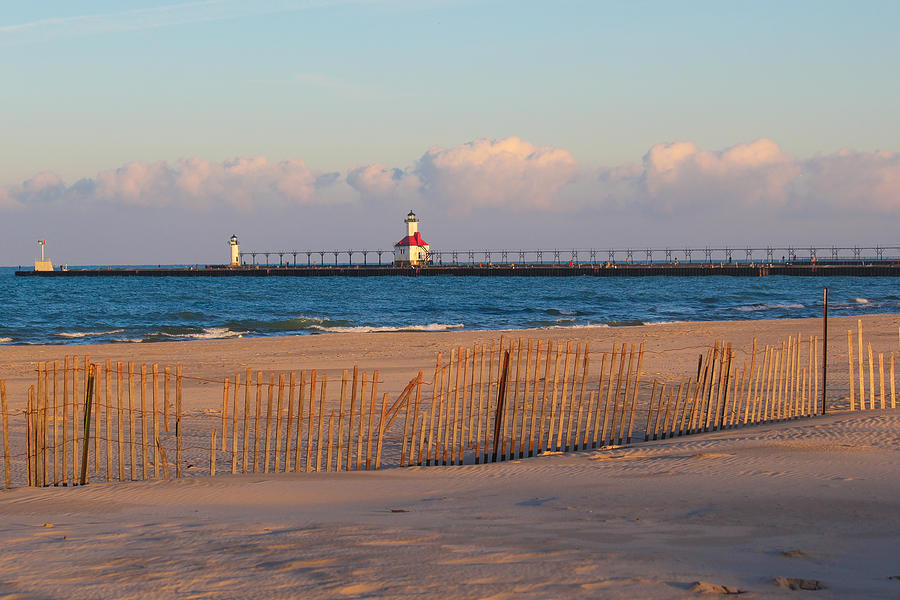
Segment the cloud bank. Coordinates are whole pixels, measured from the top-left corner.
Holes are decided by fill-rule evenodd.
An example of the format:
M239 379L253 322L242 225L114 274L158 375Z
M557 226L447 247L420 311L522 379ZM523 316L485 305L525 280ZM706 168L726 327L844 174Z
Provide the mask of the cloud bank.
M313 170L298 158L273 162L264 157L240 157L220 162L188 157L174 162L132 162L67 185L54 173L41 172L20 185L0 189L0 210L16 210L53 203L177 206L190 210L208 210L222 205L248 211L258 206L331 204L336 195L325 193L331 188L346 185L357 193L360 202L426 206L439 213L464 218L481 209L499 209L527 213L572 212L589 207L669 215L718 209L787 212L812 209L840 212L850 209L889 214L900 214L900 155L892 152L857 152L848 150L801 159L785 154L773 140L761 139L715 151L701 149L693 142L660 143L650 148L640 163L603 167L580 164L568 151L511 137L502 140L480 139L451 148L432 147L411 165L400 167L372 164L352 167L343 174Z
M6 189L0 197L0 208L23 208L30 205L67 204L86 206L101 204L154 207L176 206L190 210L206 210L223 206L250 211L255 205L286 204L300 205L321 203L327 200L321 191L335 183L341 175L312 170L301 160L294 159L271 163L266 157L240 157L228 161L216 162L198 158L181 159L172 164L164 162L132 162L67 185L54 173L39 173L19 186Z
M357 166L348 172L347 181L364 199L377 200L394 199L445 208L446 214L464 216L479 208L499 207L510 210L540 212L571 212L586 208L638 212L663 216L713 210L758 210L775 213L814 209L839 212L850 209L893 214L900 212L900 156L891 152L856 152L845 150L833 154L800 159L789 156L772 140L762 139L717 151L702 150L693 142L658 143L647 152L640 163L603 168L579 164L567 150L550 147L538 147L514 137L503 140L479 140L450 149L432 148L412 165L403 169L374 165Z
M256 235L253 248L290 247L328 248L350 246L389 247L407 210L413 208L428 224L426 236L440 247L523 246L601 246L609 244L802 243L890 243L900 222L900 155L891 151L865 152L846 150L804 158L789 156L773 140L761 139L718 150L703 149L691 141L665 142L651 147L639 162L612 166L585 165L566 150L514 138L479 139L450 148L432 147L408 165L369 164L354 166L341 173L318 171L299 159L271 161L264 157L241 157L219 162L189 157L172 162L132 162L68 184L52 172L39 173L18 185L0 188L0 250L15 253L35 240L72 230L72 219L82 219L86 228L112 223L106 230L139 231L131 227L137 215L148 238L160 230L173 239L172 256L196 255L223 231ZM202 227L207 240L192 238ZM173 221L183 224L181 230L172 229Z

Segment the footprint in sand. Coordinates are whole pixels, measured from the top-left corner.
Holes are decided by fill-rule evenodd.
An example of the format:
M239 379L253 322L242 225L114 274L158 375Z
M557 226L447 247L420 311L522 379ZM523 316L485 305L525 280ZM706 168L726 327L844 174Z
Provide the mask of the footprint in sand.
M696 593L711 594L734 595L743 594L743 591L735 587L720 585L702 581L697 581L692 584L689 589L692 592Z
M551 497L549 498L536 498L516 503L516 506L540 506L545 503L553 501L559 499L555 497Z
M827 587L823 582L816 580L799 578L783 577L776 577L772 580L775 585L784 589L810 591L826 589Z

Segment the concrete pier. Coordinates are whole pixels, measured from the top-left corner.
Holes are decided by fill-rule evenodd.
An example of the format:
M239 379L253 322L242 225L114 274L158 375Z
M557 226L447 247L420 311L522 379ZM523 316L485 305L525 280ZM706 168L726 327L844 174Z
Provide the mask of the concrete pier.
M442 276L557 277L589 276L604 277L687 276L737 276L741 277L782 276L900 276L900 260L878 261L800 262L774 263L695 263L591 264L587 263L550 265L546 264L463 265L432 265L413 267L346 265L322 266L250 266L232 267L213 265L197 267L125 268L115 267L74 269L50 271L19 270L15 272L15 276L32 277L263 277L272 276L295 277L348 277L403 276L409 277Z

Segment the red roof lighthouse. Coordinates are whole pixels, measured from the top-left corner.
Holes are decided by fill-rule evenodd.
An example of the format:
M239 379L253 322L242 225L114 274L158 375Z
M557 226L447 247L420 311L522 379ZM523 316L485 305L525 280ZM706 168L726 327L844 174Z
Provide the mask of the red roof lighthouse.
M407 226L407 235L394 245L394 264L398 266L417 265L423 264L428 262L429 249L430 247L418 231L418 219L413 211L411 210L404 221Z

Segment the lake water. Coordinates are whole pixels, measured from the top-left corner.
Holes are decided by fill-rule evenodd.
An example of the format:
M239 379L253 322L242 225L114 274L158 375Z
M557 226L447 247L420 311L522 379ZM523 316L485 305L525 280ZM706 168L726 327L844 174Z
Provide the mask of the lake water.
M304 278L268 277L184 278L180 277L16 278L12 268L0 268L0 344L133 342L277 335L301 335L348 331L410 331L605 326L696 320L744 320L822 316L822 287L828 286L832 316L900 312L900 282L896 278L706 277L601 278L597 277L524 278L508 277L346 277Z

